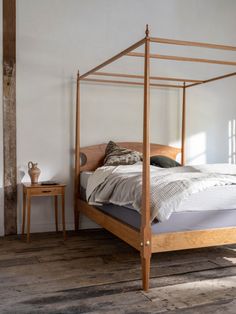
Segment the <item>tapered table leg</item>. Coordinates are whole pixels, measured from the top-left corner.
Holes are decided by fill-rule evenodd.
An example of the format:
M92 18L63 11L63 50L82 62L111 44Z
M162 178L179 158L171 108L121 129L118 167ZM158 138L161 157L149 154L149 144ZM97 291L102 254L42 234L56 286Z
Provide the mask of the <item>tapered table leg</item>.
M62 205L62 219L63 231L63 235L65 241L66 239L66 233L65 218L65 197L63 193L61 197Z
M24 190L23 195L23 210L22 225L22 237L24 236L25 226L25 222L26 206L26 194Z
M30 226L31 210L31 197L27 195L27 241L29 244L30 240Z
M55 220L56 232L58 232L58 198L56 194L54 197L55 214Z

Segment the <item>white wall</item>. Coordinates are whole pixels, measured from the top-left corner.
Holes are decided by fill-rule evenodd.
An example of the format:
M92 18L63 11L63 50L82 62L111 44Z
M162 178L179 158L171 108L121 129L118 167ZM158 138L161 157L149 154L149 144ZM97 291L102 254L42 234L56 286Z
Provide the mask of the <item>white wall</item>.
M235 133L236 129L236 98L235 89L236 77L215 82L204 86L194 88L188 92L189 109L187 124L188 135L187 144L187 153L189 163L193 164L206 163L229 162L236 163L236 149L235 145L236 141Z
M147 1L135 0L90 0L86 1L78 0L19 0L17 4L17 138L18 144L17 152L19 175L18 182L29 180L28 175L22 173L27 171L26 164L31 160L38 163L42 171L41 180L56 179L66 182L68 186L66 199L67 217L67 228L73 228L72 194L74 131L75 83L77 68L82 73L135 42L144 36L145 24L149 23L152 36L221 43L235 45L236 41L236 2L232 0L151 0ZM187 149L189 162L228 162L228 121L236 118L235 94L233 86L235 77L218 83L192 89L188 94L187 126L188 144ZM143 89L133 87L103 86L84 84L82 88L82 145L96 144L110 140L141 140ZM177 90L152 90L152 117L151 126L153 142L179 145L179 123L181 98ZM152 68L152 75L174 75L198 78L206 78L233 70L222 66L215 66L169 63L159 61ZM33 201L32 220L32 231L46 231L54 229L53 221L52 200L42 198ZM220 52L181 47L163 48L158 45L153 47L153 52L164 52L218 58ZM127 57L107 68L121 72L142 73L143 66L141 61ZM19 205L17 224L21 224L21 208ZM94 226L91 222L83 220L83 227ZM223 52L223 58L233 54ZM19 186L19 201L21 197L21 190Z

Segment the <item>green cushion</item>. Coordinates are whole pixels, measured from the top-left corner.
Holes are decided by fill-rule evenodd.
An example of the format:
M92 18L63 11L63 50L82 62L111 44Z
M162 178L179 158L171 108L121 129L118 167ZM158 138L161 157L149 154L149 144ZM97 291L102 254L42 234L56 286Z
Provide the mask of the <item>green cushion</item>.
M168 168L181 166L181 164L174 160L168 157L159 155L155 155L157 156L152 156L150 159L150 163L151 165L163 168Z

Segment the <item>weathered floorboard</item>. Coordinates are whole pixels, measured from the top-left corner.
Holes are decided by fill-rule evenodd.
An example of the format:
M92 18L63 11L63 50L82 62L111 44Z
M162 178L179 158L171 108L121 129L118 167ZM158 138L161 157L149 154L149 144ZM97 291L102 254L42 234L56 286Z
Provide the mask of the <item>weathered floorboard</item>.
M32 234L32 242L28 244L12 236L0 240L0 313L134 313L170 313L174 314L187 313L235 313L236 277L236 246L230 246L154 254L152 260L151 277L151 289L147 294L140 290L141 285L140 276L140 256L135 250L103 230L98 231L81 231L78 236L71 234L65 242L61 240L61 235L51 234Z

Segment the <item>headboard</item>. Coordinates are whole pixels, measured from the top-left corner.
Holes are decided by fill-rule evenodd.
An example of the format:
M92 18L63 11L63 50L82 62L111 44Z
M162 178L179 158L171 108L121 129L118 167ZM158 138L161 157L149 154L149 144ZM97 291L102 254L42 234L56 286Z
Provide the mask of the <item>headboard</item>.
M80 154L82 162L82 164L80 167L80 171L92 171L99 167L100 166L102 166L105 155L105 151L107 144L98 144L100 145L96 145L80 148ZM181 149L165 145L155 144L150 144L150 154L151 156L158 155L163 155L169 157L176 160L176 156L181 152ZM118 142L117 144L122 147L123 147L142 152L143 143L139 142Z

